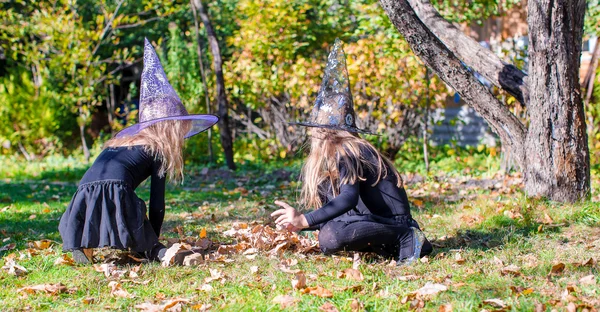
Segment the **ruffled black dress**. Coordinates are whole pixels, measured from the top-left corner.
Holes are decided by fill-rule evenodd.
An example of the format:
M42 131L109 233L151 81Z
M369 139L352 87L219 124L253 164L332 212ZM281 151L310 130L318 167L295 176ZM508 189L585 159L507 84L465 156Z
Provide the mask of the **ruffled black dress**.
M120 249L130 249L137 252L146 252L159 245L158 238L164 217L165 207L164 201L165 179L158 176L161 163L145 151L143 146L108 148L102 151L96 160L83 177L78 188L66 210L60 220L59 231L63 241L63 251L69 251L82 248L110 247ZM145 202L138 197L134 191L142 181L151 176L150 214L148 219Z

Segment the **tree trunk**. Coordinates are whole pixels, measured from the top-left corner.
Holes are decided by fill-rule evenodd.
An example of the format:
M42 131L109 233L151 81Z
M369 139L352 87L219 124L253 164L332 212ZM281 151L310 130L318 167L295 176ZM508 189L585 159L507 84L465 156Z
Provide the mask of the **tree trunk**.
M222 60L217 38L206 10L201 0L194 0L194 5L198 10L200 18L206 29L209 43L213 56L213 63L216 77L218 106L219 126L221 142L225 155L226 162L229 169L235 170L236 166L233 157L233 141L229 122L227 97L225 91L225 87L222 66Z
M379 0L398 31L403 35L415 54L461 95L487 122L500 137L504 148L510 145L510 152L525 174L525 190L529 196L544 196L556 201L572 202L587 197L590 190L590 165L584 114L578 79L585 8L585 0L544 0L528 2L529 48L529 99L528 106L529 128L528 132L521 122L462 66L454 54L424 25L406 0ZM471 55L475 59L481 56Z
M439 40L463 62L468 66L479 73L496 86L506 91L517 99L523 106L527 106L529 92L529 88L526 81L527 75L513 65L505 63L496 55L491 51L483 47L473 39L463 33L455 26L443 18L428 0L408 0L411 6L420 19Z
M590 189L590 179L589 154L583 106L580 93L579 74L585 4L585 0L540 0L528 2L529 49L530 99L528 110L530 124L526 142L526 150L525 190L531 196L544 196L556 201L571 202L588 197Z
M523 166L525 159L523 145L525 141L526 133L525 127L510 111L505 105L499 102L488 89L484 86L461 64L459 59L423 24L406 0L379 0L393 24L409 44L414 53L428 66L437 73L440 77L460 94L462 98L474 108L488 123L499 136L504 148L509 148L516 159L517 163Z
M196 34L197 47L198 59L200 70L202 82L204 90L207 114L211 114L211 108L208 91L209 93L208 87L206 81L206 75L204 69L204 65L202 59L202 45L199 30L199 24L197 16L196 7L194 4L194 0L190 0L190 3L193 14ZM212 130L210 127L207 132L208 136L208 142L209 162L213 162L212 137Z

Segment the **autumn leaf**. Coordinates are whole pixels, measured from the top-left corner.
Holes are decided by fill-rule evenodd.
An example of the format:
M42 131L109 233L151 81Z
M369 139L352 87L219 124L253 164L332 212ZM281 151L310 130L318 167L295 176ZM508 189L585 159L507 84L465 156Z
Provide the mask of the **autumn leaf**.
M483 304L487 304L499 309L504 309L508 307L504 301L503 300L494 298L495 299L487 299L483 301Z
M582 284L591 285L595 285L596 283L596 279L594 275L588 275L583 277L578 281Z
M185 253L190 251L191 247L188 244L176 243L169 248L167 250L164 256L161 260L161 266L166 267L176 263L178 259L178 258L182 257L180 264L184 261L182 260L185 258L180 256Z
M357 281L362 281L364 280L364 276L363 275L359 270L351 268L349 268L342 271L341 274L340 278L344 278Z
M186 304L190 302L189 299L177 298L175 299L171 299L161 304L146 303L135 305L135 308L142 310L140 311L151 312L175 311L181 311L182 304Z
M431 296L443 291L445 291L448 289L446 285L440 284L427 282L423 287L419 289L414 292L417 296L422 297L427 296Z
M22 292L30 294L34 294L38 292L43 292L47 294L55 295L61 293L63 293L67 291L67 287L61 283L56 283L58 284L45 284L30 286L28 286L18 289L17 292Z
M352 312L358 312L363 310L364 309L364 305L358 301L358 300L354 298L351 302L350 304L350 308Z
M509 275L517 276L521 276L522 274L519 267L515 265L510 265L503 268L502 267L501 274L502 276Z
M220 271L216 269L209 269L209 271L211 275L210 277L205 278L205 283L210 283L213 281L217 280L221 280L225 278L221 271Z
M452 304L443 304L445 305L440 305L439 310L438 308L438 312L452 312L453 310Z
M122 288L121 284L115 281L111 281L108 285L111 289L110 294L115 297L128 298L133 298L134 296L126 291L126 290Z
M207 233L206 228L202 228L202 229L199 234L199 238L202 239L207 237Z
M186 256L183 261L183 266L196 266L202 264L204 261L202 254L197 253L193 253L193 254Z
M563 263L558 263L554 265L553 265L549 274L553 274L555 275L559 274L563 272L565 268L565 264Z
M52 244L52 241L44 239L45 240L36 241L32 242L31 245L32 247L37 249L40 250L44 250L50 248Z
M326 302L326 303L319 307L319 311L330 312L337 312L339 311L334 305L329 302Z
M295 304L298 300L298 299L292 296L286 295L278 295L271 301L274 303L275 303L279 304L282 309L288 308L289 307Z
M12 243L8 244L0 248L0 252L11 250L15 249L16 245L15 243Z
M250 269L251 274L255 274L258 273L259 269L259 267L257 266L251 266Z
M75 261L67 254L62 254L61 256L57 258L57 259L54 263L54 265L66 265L73 266L75 265Z
M302 289L306 287L306 277L303 271L299 271L301 272L296 273L294 279L292 279L291 283L293 288L296 289Z
M582 263L582 266L586 266L593 267L595 266L597 262L594 258L591 258L586 261Z
M27 269L26 268L22 266L17 264L15 260L12 258L7 258L5 261L5 265L1 269L6 270L9 275L18 276L16 277L22 276L28 273Z
M460 253L456 253L454 259L455 257L455 261L457 264L461 264L465 263L465 259L463 258L462 257Z
M314 287L308 287L303 289L302 292L304 294L309 294L314 295L325 298L329 298L333 297L333 293L330 291L320 286L316 286Z

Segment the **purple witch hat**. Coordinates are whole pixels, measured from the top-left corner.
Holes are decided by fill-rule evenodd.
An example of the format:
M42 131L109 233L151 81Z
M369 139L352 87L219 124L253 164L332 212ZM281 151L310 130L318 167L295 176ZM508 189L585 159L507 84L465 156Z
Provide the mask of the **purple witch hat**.
M355 122L356 118L355 112L353 106L353 99L350 91L350 87L346 64L346 60L341 40L336 39L333 47L328 57L327 65L324 71L324 75L321 87L317 96L310 118L309 122L292 122L291 124L312 127L316 127L360 133L371 134L370 132L357 127Z
M202 114L190 115L187 111L174 89L170 84L163 69L159 59L151 43L145 37L143 64L144 66L141 78L141 87L139 107L139 123L126 128L116 134L116 137L124 137L134 135L147 127L160 121L173 120L191 120L192 128L184 137L188 138L206 130L218 122L219 118L214 115Z

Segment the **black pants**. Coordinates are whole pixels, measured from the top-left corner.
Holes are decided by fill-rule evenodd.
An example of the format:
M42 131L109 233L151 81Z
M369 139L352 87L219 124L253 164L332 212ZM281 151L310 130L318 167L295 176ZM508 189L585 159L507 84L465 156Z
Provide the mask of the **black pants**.
M331 254L340 251L365 251L375 252L383 256L397 258L400 254L400 246L402 242L412 238L412 232L408 226L392 225L368 221L357 221L353 222L337 221L329 221L321 226L318 238L321 251L326 254ZM413 250L407 250L403 253L409 253Z

